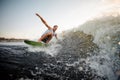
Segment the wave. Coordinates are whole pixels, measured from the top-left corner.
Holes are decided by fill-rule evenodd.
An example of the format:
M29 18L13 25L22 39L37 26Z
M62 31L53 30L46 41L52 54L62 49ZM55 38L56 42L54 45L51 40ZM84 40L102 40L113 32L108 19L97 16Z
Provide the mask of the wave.
M88 21L82 25L77 28L75 28L71 30L65 32L65 36L64 36L62 45L63 47L61 51L62 51L62 54L76 54L77 57L80 57L78 58L80 62L80 58L87 58L84 61L94 70L97 72L95 73L99 75L100 76L109 78L107 79L110 80L116 80L117 78L116 71L120 69L120 56L119 58L120 48L120 16L115 17L113 16L106 16L108 17L104 17ZM68 59L70 57L64 57Z

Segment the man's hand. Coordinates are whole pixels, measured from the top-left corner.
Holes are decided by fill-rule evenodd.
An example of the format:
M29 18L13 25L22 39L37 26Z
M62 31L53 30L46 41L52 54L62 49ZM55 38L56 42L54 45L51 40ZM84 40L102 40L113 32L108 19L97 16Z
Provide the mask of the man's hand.
M36 15L36 16L41 17L37 12Z
M40 14L36 13L37 16Z

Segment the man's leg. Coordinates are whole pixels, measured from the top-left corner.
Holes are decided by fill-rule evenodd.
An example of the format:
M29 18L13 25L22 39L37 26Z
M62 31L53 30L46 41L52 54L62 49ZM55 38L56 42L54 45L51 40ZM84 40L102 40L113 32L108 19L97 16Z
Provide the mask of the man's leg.
M52 38L54 36L50 35L49 36L49 37L47 41L45 42L48 43L49 43L49 42Z
M38 39L38 42L42 41L44 39L49 36L52 38L52 33L48 33L46 34L40 37L42 38Z

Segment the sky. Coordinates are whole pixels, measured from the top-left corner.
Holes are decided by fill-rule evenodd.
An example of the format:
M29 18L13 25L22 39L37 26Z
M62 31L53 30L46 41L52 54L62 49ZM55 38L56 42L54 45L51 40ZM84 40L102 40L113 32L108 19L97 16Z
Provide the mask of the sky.
M116 11L120 10L120 0L0 0L0 37L13 38L19 38L32 39L36 39L40 37L45 30L47 30L47 29L37 16L35 14L37 13L41 15L51 27L56 24L59 26L57 32L59 33L65 30L66 30L77 27L79 25L80 25L96 16L99 16L99 14L104 12L105 11L116 10Z

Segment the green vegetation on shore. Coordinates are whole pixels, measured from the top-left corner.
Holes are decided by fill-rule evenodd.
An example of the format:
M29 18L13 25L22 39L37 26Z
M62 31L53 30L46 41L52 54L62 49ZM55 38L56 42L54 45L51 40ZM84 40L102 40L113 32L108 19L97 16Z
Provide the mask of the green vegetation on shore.
M22 39L10 38L0 37L0 42L17 42L24 41L26 39Z

